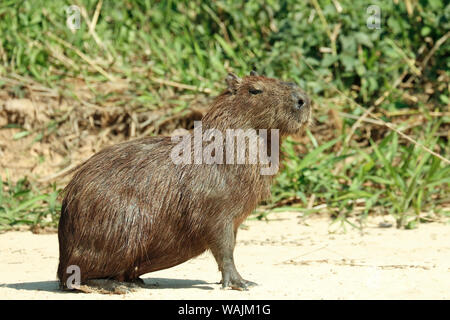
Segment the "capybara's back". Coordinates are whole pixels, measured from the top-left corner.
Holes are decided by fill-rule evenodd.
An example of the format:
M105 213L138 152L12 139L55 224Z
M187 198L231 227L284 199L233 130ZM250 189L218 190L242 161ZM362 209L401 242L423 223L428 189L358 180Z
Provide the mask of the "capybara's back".
M177 265L200 254L208 249L212 252L222 273L222 286L244 289L252 283L243 279L235 269L233 254L237 230L240 224L254 209L260 200L270 195L270 184L272 176L260 175L261 165L247 162L243 164L211 163L174 163L172 152L177 144L169 137L146 137L111 146L94 155L77 169L72 179L65 189L58 232L60 257L58 272L61 286L65 289L74 266L79 269L81 284L91 279L112 279L120 281L133 281L143 274ZM294 84L264 77L253 74L243 79L231 74L227 79L228 87L214 102L201 122L205 129L217 129L224 133L229 129L279 129L282 137L297 132L309 121L310 113L309 98ZM271 144L279 141L263 140L261 147L271 150ZM212 153L225 154L227 146L223 145Z

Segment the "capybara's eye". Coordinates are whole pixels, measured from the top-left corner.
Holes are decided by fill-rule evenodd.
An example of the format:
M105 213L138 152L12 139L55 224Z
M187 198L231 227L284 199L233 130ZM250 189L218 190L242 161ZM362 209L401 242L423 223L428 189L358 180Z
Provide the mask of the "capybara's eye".
M255 95L258 94L262 93L263 91L258 89L252 88L250 88L249 91L250 93Z

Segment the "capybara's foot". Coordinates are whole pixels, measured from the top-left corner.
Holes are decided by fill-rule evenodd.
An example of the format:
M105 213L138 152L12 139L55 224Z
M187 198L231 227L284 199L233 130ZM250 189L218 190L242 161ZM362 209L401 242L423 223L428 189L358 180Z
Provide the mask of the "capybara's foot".
M147 286L146 285L143 279L138 277L138 278L133 279L125 282L128 284L133 285L134 285L134 286L143 288Z
M76 290L86 293L116 294L125 294L133 292L137 289L142 287L142 283L138 281L134 280L131 282L120 282L116 280L110 279L90 279L92 280L87 280L85 284L82 285Z
M235 290L244 291L248 290L248 288L252 287L257 286L257 283L250 281L244 279L240 277L235 277L237 278L231 278L224 280L223 279L220 283L222 284L222 289L227 289L227 288Z

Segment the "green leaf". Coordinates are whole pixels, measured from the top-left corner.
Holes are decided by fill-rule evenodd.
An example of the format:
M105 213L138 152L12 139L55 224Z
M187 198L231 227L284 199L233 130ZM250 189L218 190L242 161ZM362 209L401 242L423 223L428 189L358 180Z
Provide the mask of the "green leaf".
M29 131L22 131L20 132L19 132L13 135L13 138L14 140L18 140L27 136L32 133Z

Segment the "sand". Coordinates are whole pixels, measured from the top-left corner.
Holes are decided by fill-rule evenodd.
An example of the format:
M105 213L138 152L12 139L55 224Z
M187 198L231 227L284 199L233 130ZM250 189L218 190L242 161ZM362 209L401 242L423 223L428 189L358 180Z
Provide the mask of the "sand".
M347 225L346 232L336 225L330 225L330 219L323 217L312 217L302 222L296 213L272 213L267 221L245 221L246 228L239 231L235 255L237 268L243 277L259 284L248 291L222 290L219 285L220 275L212 255L208 252L194 259L173 268L143 275L146 287L126 294L112 295L92 293L59 292L56 277L58 257L57 234L38 235L23 231L13 231L0 234L0 299L246 299L450 299L450 224L440 223L421 224L417 230L400 230L393 228L379 228L377 224L387 218L369 218L366 228L362 232Z

